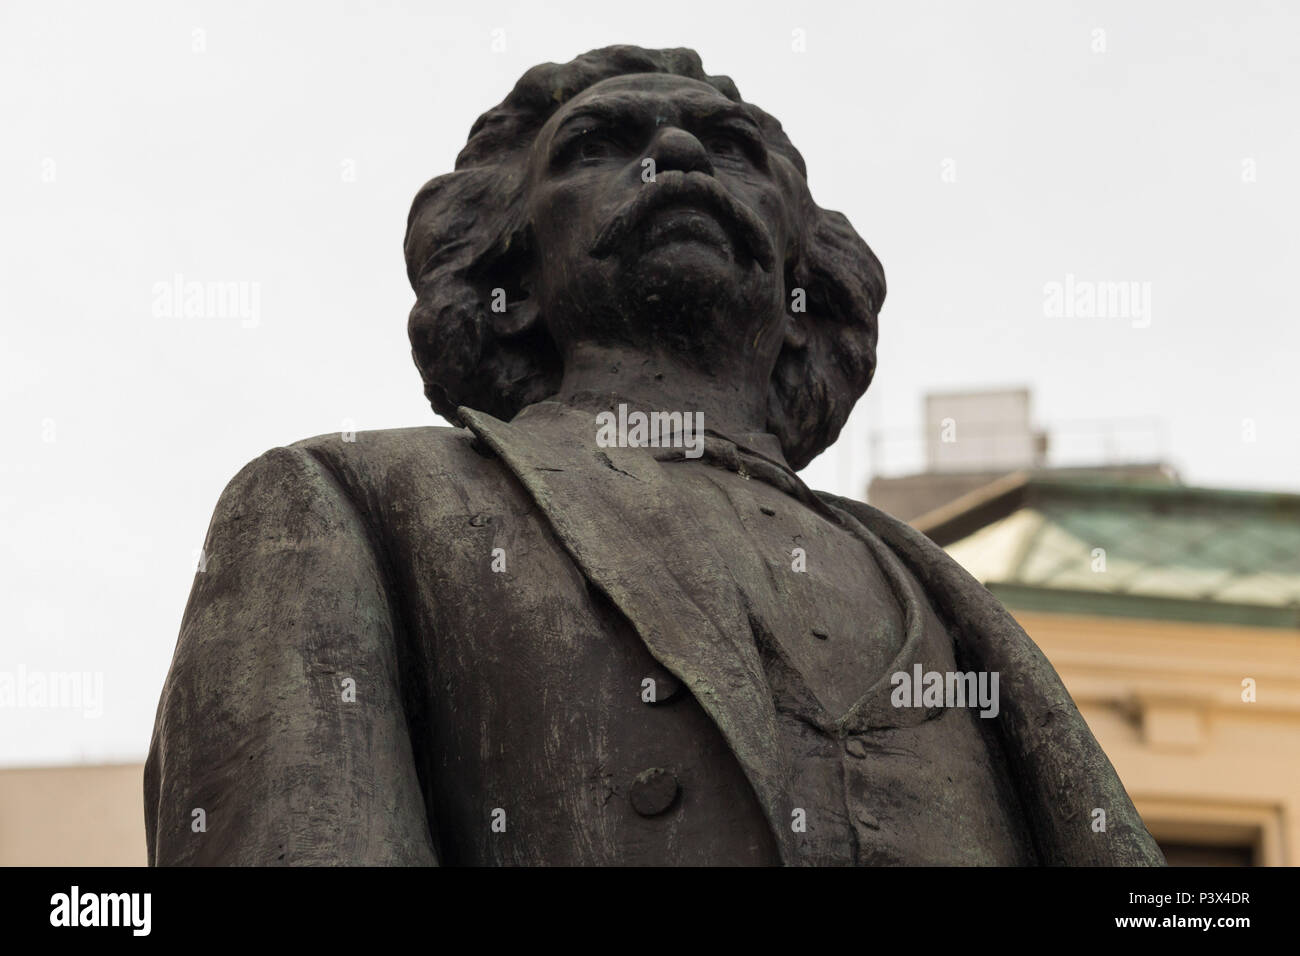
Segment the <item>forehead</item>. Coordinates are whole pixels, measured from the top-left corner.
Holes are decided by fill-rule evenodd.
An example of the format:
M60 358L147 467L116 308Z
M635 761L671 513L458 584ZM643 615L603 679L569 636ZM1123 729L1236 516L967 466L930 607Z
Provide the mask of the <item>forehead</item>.
M666 118L675 118L712 115L722 112L744 112L744 107L728 98L709 84L695 79L665 74L649 73L624 75L607 79L595 84L565 103L552 117L552 124L561 122L568 116L585 112L639 113L652 110Z

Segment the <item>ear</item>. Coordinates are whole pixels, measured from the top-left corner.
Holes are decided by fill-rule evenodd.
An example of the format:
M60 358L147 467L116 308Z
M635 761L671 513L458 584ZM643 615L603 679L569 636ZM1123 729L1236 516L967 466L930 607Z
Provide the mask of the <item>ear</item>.
M506 339L528 334L539 325L541 308L534 292L536 262L534 241L531 226L525 225L505 234L470 272L469 279L477 290L484 305L484 313L495 337Z

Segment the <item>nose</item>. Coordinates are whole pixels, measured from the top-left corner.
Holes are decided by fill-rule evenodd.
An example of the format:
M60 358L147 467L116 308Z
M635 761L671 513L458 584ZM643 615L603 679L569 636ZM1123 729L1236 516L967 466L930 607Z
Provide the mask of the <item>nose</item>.
M714 176L714 168L703 144L692 134L678 127L663 127L653 140L648 154L654 161L656 170L661 171L699 172Z

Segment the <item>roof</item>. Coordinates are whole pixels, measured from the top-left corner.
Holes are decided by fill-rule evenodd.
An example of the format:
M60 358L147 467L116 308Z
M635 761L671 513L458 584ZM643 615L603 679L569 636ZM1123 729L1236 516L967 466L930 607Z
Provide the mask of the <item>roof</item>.
M1178 483L1177 473L1167 464L1157 462L1091 466L1037 467L1019 470L1006 468L969 471L947 470L892 477L873 477L868 489L867 499L870 504L896 517L912 522L934 510L970 493L982 490L995 481L1004 478L1013 472L1023 472L1025 476L1076 479Z
M1300 628L1300 495L1198 488L1152 482L1060 479L1015 473L917 519L915 523L1009 606L1021 609L1242 624L1254 626Z

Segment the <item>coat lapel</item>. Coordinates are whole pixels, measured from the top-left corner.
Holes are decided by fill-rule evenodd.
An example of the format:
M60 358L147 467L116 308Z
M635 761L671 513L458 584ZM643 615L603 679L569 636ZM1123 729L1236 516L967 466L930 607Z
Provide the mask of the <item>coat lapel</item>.
M647 448L597 448L594 416L551 401L526 408L510 424L463 406L458 412L467 426L496 453L532 497L579 568L619 608L657 660L685 683L725 736L760 801L784 859L791 860L789 766L781 747L775 708L743 602L727 564L686 505L675 496L661 466Z

